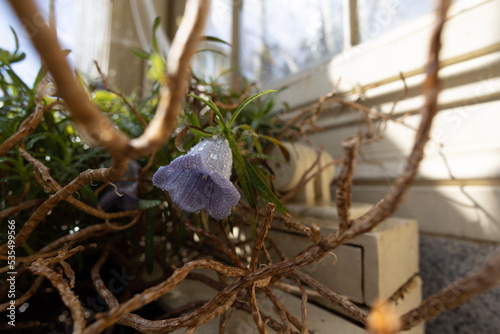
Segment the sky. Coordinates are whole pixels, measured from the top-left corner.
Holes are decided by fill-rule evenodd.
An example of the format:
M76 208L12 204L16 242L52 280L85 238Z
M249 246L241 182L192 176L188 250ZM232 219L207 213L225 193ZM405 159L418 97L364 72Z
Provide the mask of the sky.
M26 58L21 62L13 65L15 71L25 82L29 87L33 83L40 67L40 60L27 35L24 31L15 14L9 5L8 1L0 0L0 11L2 18L0 21L0 48L13 51L15 46L15 40L9 26L15 29L19 39L20 51L26 52ZM56 10L56 22L59 40L63 48L71 50L75 42L75 8L74 1L70 0L55 0ZM49 0L36 0L36 2L46 18L48 18ZM70 63L72 58L70 53Z

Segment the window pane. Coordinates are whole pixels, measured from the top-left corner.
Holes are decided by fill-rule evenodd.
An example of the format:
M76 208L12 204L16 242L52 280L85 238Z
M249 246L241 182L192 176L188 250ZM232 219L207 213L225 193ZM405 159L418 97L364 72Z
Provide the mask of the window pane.
M244 76L251 80L266 81L283 78L299 71L317 64L340 52L343 45L342 0L245 0L243 4L241 23L241 35L240 58L241 69Z
M205 50L195 54L192 63L193 71L198 77L209 81L218 77L223 72L230 68L230 58L231 46L218 42L204 42L200 49ZM204 34L207 36L215 37L231 45L232 33L232 22L233 0L212 0Z
M358 8L357 12L359 24L359 40L362 42L372 39L388 31L398 27L433 11L435 4L435 0L410 0L406 1L394 0L357 0Z

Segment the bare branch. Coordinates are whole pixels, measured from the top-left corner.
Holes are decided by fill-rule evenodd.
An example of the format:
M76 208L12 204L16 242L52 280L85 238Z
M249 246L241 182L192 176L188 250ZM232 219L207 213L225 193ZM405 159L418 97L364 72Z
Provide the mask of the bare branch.
M302 324L294 317L287 311L285 306L274 293L269 287L264 287L263 289L267 296L271 301L275 307L279 314L285 328L285 333L287 334L291 334L292 330L290 324L289 317L293 319L294 324L299 330Z
M132 141L130 149L132 157L144 156L155 151L166 142L175 128L177 121L177 116L181 108L183 99L186 91L186 83L188 78L189 62L205 26L206 19L209 7L210 0L191 0L187 2L186 7L181 24L176 34L169 53L166 72L166 85L161 88L160 93L160 98L155 115L142 136Z
M257 328L260 334L268 334L268 332L263 321L258 308L255 291L255 285L252 285L249 290L248 296L248 300L251 312L252 315L257 326Z
M248 269L241 261L235 253L218 238L213 234L201 228L198 228L192 225L187 219L183 219L184 225L190 230L200 235L202 235L210 239L216 246L220 250L237 266L241 269L248 270Z
M342 307L349 315L361 323L366 324L367 322L367 314L361 310L356 306L347 298L330 290L318 281L307 275L299 271L294 271L292 276L295 277L312 288L313 290L317 291L320 295L329 300L335 304Z
M262 248L264 241L271 226L275 209L275 204L268 203L266 210L266 215L263 221L262 227L256 240L252 251L250 264L249 268L252 273L257 269L259 254Z
M466 302L473 297L496 285L500 282L500 246L491 254L481 268L450 284L441 290L436 294L432 295L422 302L419 306L403 315L401 318L403 324L402 329L406 330L424 321L431 319L435 317L444 311L452 309Z
M61 275L48 266L54 263L62 261L66 258L72 255L76 251L81 248L77 247L66 254L62 254L54 258L48 259L41 259L31 264L29 270L35 274L47 278L58 291L64 303L71 311L73 322L73 333L81 333L85 327L85 320L83 312L83 308L79 300L68 285L68 283L63 279Z
M74 120L81 130L94 142L105 147L112 156L116 158L126 156L127 148L129 141L127 136L116 129L109 119L104 116L90 100L84 89L79 85L58 42L55 34L55 30L51 30L41 18L42 16L32 0L25 0L21 1L9 0L12 7L23 24L33 43L48 70L51 74L57 89L57 95L65 101L71 111Z
M109 85L103 72L102 72L100 67L97 61L94 61L95 64L98 72L100 73L102 83L106 90L120 97L122 100L128 107L133 113L140 122L144 128L147 126L147 122L144 119L132 105L128 100L123 94L112 89Z
M39 276L34 281L28 290L21 297L16 299L14 302L15 302L15 306L18 307L31 298L32 295L37 291L45 277ZM0 304L0 312L2 312L6 311L9 306L11 305L9 300L6 303Z
M0 147L0 156L4 154L13 147L20 141L32 132L38 125L41 120L43 113L53 107L53 106L58 103L54 102L48 106L44 107L42 104L42 99L45 92L45 89L48 81L45 77L40 84L35 98L36 107L34 112L27 117L20 125L18 129L15 134L8 138Z
M351 137L344 140L342 144L344 152L344 156L342 166L337 178L336 203L339 221L339 229L342 231L348 229L350 225L351 190L356 164L357 154L360 142L360 137Z
M0 220L2 221L9 216L14 214L17 212L26 210L34 206L39 205L42 201L43 203L43 199L37 198L39 199L34 199L19 203L19 204L10 207L1 211L0 212Z

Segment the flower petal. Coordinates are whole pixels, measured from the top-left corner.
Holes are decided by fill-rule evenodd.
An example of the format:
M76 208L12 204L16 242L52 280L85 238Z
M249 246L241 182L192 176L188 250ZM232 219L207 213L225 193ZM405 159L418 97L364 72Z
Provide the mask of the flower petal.
M195 212L205 207L209 215L217 219L221 219L230 215L232 207L236 205L240 198L240 194L229 179L232 163L232 155L226 139L222 137L218 139L215 135L212 139L202 141L196 145L186 154L177 158L168 165L159 168L153 177L153 183L158 187L169 192L172 201L184 211Z

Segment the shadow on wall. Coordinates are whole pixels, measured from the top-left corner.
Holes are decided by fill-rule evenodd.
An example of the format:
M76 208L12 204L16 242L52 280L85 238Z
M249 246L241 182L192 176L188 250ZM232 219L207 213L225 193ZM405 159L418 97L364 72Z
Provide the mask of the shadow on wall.
M420 267L423 280L423 299L437 292L443 287L481 265L487 256L500 242L500 173L500 134L498 128L500 101L500 55L491 55L484 58L484 66L462 75L444 75L443 89L440 99L441 110L436 118L431 134L432 138L426 150L426 157L422 163L417 179L395 216L418 219L421 234L420 243ZM388 123L383 132L384 141L362 148L363 158L359 158L353 186L353 202L375 203L385 196L399 173L411 148L420 117L417 109L422 100L419 96L420 87L410 87L409 95L398 106L396 113L400 115L409 113L402 124ZM427 333L497 333L500 326L498 311L500 307L500 288L496 288L472 300L466 304L427 323ZM350 119L343 117L341 121L332 121L339 113L325 112L323 118L331 127L326 131L310 137L319 146L324 146L335 159L342 154L341 140L358 132L360 118L354 110ZM399 92L378 99L373 105L387 104L391 106Z

